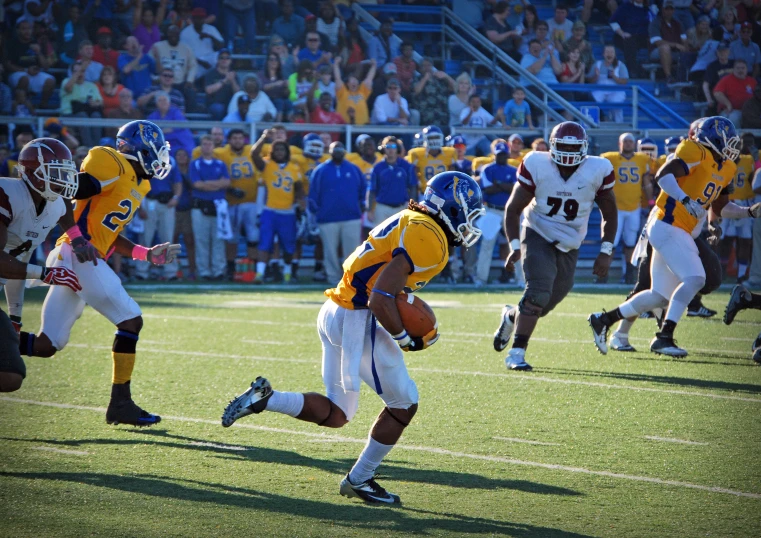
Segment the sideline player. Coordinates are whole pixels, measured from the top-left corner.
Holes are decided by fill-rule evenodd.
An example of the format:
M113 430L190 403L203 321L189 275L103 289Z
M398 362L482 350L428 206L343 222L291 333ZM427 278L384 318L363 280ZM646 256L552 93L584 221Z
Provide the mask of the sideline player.
M418 195L421 196L425 190L427 182L433 177L445 171L451 170L457 160L457 154L455 148L444 146L444 134L438 126L429 125L421 131L423 143L421 147L416 147L410 150L405 158L409 162L415 167L418 179L419 188Z
M47 284L65 286L74 291L82 290L77 277L70 269L62 267L44 267L28 263L32 254L44 241L51 230L58 224L74 236L78 230L65 199L70 199L77 190L76 169L70 150L60 141L50 138L41 138L30 141L19 152L17 163L21 178L0 178L0 290L4 286L9 310L9 316L0 309L0 392L11 392L19 389L26 374L26 368L20 354L18 334L22 325L21 320L26 279L38 279ZM85 242L80 233L79 243Z
M723 322L727 325L731 325L736 315L742 310L749 309L761 310L761 294L752 293L739 283L733 289L724 313ZM752 346L753 354L752 358L756 362L761 364L761 331Z
M735 246L737 269L737 282L741 283L747 280L746 272L751 259L753 218L747 217L736 219L727 219L723 222L724 238L721 242L720 252L723 263L727 265L732 247ZM737 163L737 172L733 182L734 191L729 194L729 199L739 206L748 208L753 205L755 194L752 188L752 180L755 167L755 162L748 146L744 145Z
M745 216L761 217L761 203L747 209L730 202L727 193L737 169L735 162L739 154L741 142L732 122L720 116L707 117L697 128L693 138L681 142L672 158L659 170L656 178L661 189L653 215L647 227L649 241L653 248L651 267L652 283L650 288L635 295L611 312L593 313L588 317L596 346L603 355L608 351L607 338L608 328L622 319L632 317L656 308L667 308L664 323L650 345L651 352L676 357L687 357L687 351L677 346L673 337L677 325L692 299L706 283L706 276L692 232L701 222L709 208L723 218L739 218Z
M502 312L500 325L494 336L495 351L505 350L514 328L515 332L512 348L505 359L506 366L513 370L532 370L531 366L524 359L529 339L540 317L545 316L563 300L573 286L579 248L586 235L589 219L594 203L598 205L602 215L602 244L600 253L594 263L593 273L603 279L609 270L617 224L617 211L613 189L615 181L613 169L609 161L601 157L587 156L588 140L586 130L578 123L567 121L557 125L551 132L549 152L534 151L526 156L518 169L518 181L505 208L504 224L511 251L504 265L511 271L517 261L522 261L526 282L524 294L517 307L506 305ZM521 228L520 219L522 212L525 217Z
M90 239L100 256L107 259L113 252L158 265L171 263L179 252L181 246L165 243L150 248L134 244L119 233L133 218L150 187L150 178L164 179L171 171L169 147L160 128L150 121L138 120L124 124L117 133L117 150L101 146L92 147L82 164L75 200L74 216L85 238ZM49 290L42 309L42 324L39 336L21 331L19 348L31 356L49 357L66 347L73 326L87 303L117 327L112 349L113 369L111 399L106 412L106 420L109 424L152 425L161 421L159 416L148 413L133 402L130 388L137 343L143 323L140 307L126 292L119 278L106 263L82 263L72 255L72 236L64 233L48 257L48 264L73 270L83 288L78 292L62 287L54 287Z
M375 421L362 454L340 485L340 494L376 503L400 503L399 496L388 492L374 480L375 470L394 446L416 413L418 406L418 391L406 368L403 352L423 350L435 343L439 337L436 327L424 337L411 338L404 329L395 302L395 297L403 291L411 293L421 288L443 269L448 259L448 251L455 245L473 246L481 235L474 222L482 213L480 188L470 176L457 172L446 172L436 176L429 182L421 204L411 200L407 209L391 216L373 229L368 238L344 262L344 275L338 286L325 292L328 297L318 316L318 331L323 347L323 379L328 395L274 391L266 379L258 377L246 392L232 400L223 413L222 426L229 427L239 418L266 410L281 413L325 427L340 428L353 418L358 408L360 384L362 380L381 397L386 406Z

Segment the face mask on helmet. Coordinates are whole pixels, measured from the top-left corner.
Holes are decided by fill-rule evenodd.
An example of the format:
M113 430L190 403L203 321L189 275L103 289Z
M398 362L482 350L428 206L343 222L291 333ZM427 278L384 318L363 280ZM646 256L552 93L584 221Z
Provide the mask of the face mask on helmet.
M423 205L429 208L447 227L453 236L456 244L468 247L475 245L483 233L476 224L476 220L486 212L480 203L468 205L468 200L465 195L465 191L469 188L455 183L452 194L454 199L449 202L440 196L429 186L425 193Z
M72 199L78 189L77 170L75 163L71 160L57 160L45 163L42 153L42 145L37 146L39 165L35 170L27 167L21 167L21 176L31 188L42 196L46 201L54 201L60 197Z
M638 151L646 154L653 159L657 159L658 155L657 146L648 143L638 144Z
M155 145L151 142L151 148L157 157L152 160L149 157L144 159L143 152L139 152L138 155L140 162L149 177L161 180L167 177L171 170L170 146L168 141L156 151ZM144 152L149 154L151 152Z
M560 141L556 138L550 139L550 154L553 161L557 164L563 166L575 166L581 163L587 154L588 146L588 142L584 140L574 142L566 141Z
M318 159L322 157L324 153L324 144L320 138L314 138L316 139L309 140L304 144L303 155L316 159Z
M440 150L443 146L443 135L435 132L425 135L425 139L424 144L427 149L432 150Z

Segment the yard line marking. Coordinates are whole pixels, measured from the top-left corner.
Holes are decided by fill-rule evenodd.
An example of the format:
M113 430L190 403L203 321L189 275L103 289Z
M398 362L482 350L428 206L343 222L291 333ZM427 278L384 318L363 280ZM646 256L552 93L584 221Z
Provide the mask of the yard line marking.
M271 340L264 340L246 339L242 339L241 342L253 344L274 345L290 345L293 343L291 342Z
M514 438L496 436L492 439L512 442L521 443L534 445L551 446L563 446L559 443L544 442Z
M191 446L196 446L205 447L216 448L224 450L237 451L247 451L252 449L246 447L206 442L192 441L194 442L187 443Z
M89 455L90 453L86 451L82 451L62 449L52 447L42 446L32 447L33 450L45 451L64 454L71 455Z
M704 392L687 391L674 389L664 389L613 384L598 382L556 378L531 374L526 375L503 373L442 369L419 367L408 367L408 371L416 371L426 373L439 373L449 375L466 375L503 378L518 381L524 380L542 382L636 391L712 398L757 403L761 403L761 398L753 398ZM178 350L149 348L140 351L146 353L168 354L214 358L227 358L256 360L272 362L286 362L318 365L321 361L314 359L282 358L250 355L239 355L204 352L191 352ZM105 346L85 344L69 344L70 347L110 350L112 346Z
M709 443L691 441L687 440L672 438L653 436L644 436L645 440L646 439L657 441L676 443L682 444L693 445L707 446Z
M680 481L605 471L600 471L563 465L528 461L505 457L466 453L435 447L416 445L397 444L394 448L405 450L430 453L440 455L499 463L531 467L611 478L684 488L756 499L761 499L761 494L746 492L715 486L708 486ZM331 440L359 444L365 444L367 439L361 439L286 429L235 423L234 427L326 440ZM102 412L106 410L102 408L20 399L0 395L0 399L15 403L36 405L65 409L88 410ZM219 425L219 421L189 417L167 416L166 419L186 422Z

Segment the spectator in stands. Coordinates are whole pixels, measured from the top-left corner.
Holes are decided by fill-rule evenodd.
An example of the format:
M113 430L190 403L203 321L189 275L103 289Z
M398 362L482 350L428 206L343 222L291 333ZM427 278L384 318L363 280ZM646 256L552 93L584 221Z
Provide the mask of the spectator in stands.
M500 107L494 116L482 107L481 98L477 93L470 96L468 107L462 110L460 117L460 122L464 128L482 128L504 125L505 121L504 110ZM480 134L463 134L467 147L466 153L473 155L490 155L490 140L486 135Z
M331 51L330 39L327 35L317 30L317 20L316 16L312 14L305 15L305 33L301 41L301 48L305 48L308 44L306 39L306 35L312 32L314 32L318 34L320 38L320 43L319 48L324 51Z
M175 222L173 243L179 244L181 237L185 247L187 256L188 272L183 275L183 280L195 280L196 272L196 264L195 243L191 218L192 184L190 178L190 155L186 150L180 149L175 154L174 158L177 171L181 178L182 182L182 192L175 210Z
M298 59L302 61L306 60L311 62L316 69L323 64L330 64L332 57L332 52L320 49L320 38L318 32L308 32L306 36L306 47L301 49L298 53Z
M375 60L377 65L385 65L400 54L401 39L393 34L393 27L394 19L390 17L385 17L381 22L380 28L370 41L368 48L368 54L369 58Z
M239 26L244 40L244 52L251 54L258 52L256 42L257 27L256 23L255 0L223 0L221 3L226 38L229 43L236 38Z
M187 27L180 32L179 40L188 46L192 52L198 65L195 75L198 79L216 64L217 53L224 45L224 41L219 31L213 26L204 22L207 16L205 8L197 7L192 10L192 26Z
M673 16L673 18L679 22L685 33L695 27L695 21L692 14L693 0L665 0L664 5L669 2L673 2L675 9Z
M632 66L632 73L638 76L642 76L644 72L640 67L636 57L640 50L647 50L649 46L648 32L650 19L650 13L648 9L647 0L634 0L621 3L616 10L610 20L610 25L614 32L614 45L623 51L626 65Z
M581 55L579 50L575 48L568 50L567 56L567 60L561 64L561 72L558 77L560 82L566 84L583 84L585 81L586 66L581 60ZM570 92L574 94L571 98L571 100L577 100L576 92Z
M84 67L85 79L90 82L96 82L99 80L101 71L103 68L103 64L93 60L94 48L90 40L83 40L79 46L79 53L77 61L81 62L81 65ZM72 76L72 68L69 66L69 75Z
M595 65L594 73L590 79L591 83L606 85L624 85L628 83L629 73L626 65L617 59L614 45L605 45L603 53L603 60L597 61ZM591 92L594 100L599 103L621 103L625 101L626 97L626 93L622 91L598 91ZM623 109L614 109L607 115L612 116L614 122L623 123Z
M149 114L156 109L155 99L159 92L164 92L168 94L173 105L181 111L185 111L185 100L183 94L174 87L174 71L164 67L158 80L158 84L150 86L137 100L137 106L144 110L145 114Z
M317 85L315 95L321 95L324 93L330 94L333 101L335 101L336 95L336 84L332 79L332 68L328 65L321 65L318 71Z
M562 44L572 36L573 22L568 19L568 7L564 4L557 4L555 7L554 17L546 21L548 25L549 29L550 38L557 49L562 50Z
M193 188L191 218L196 250L196 264L198 276L205 280L223 280L226 267L225 240L220 238L218 232L218 223L217 202L225 199L226 189L231 185L228 170L224 162L214 157L214 143L210 135L204 135L201 140L201 156L190 163L190 179Z
M761 73L761 51L758 44L751 41L751 37L753 32L753 25L749 22L744 22L741 26L739 39L735 40L730 43L730 58L735 60L740 59L744 59L748 67L748 73L757 78Z
M39 48L39 53L47 65L51 67L55 66L58 62L58 56L55 47L55 42L53 41L54 33L43 21L34 21L33 31L34 40Z
M359 167L343 159L346 153L342 142L332 142L329 147L330 160L318 165L312 172L309 181L308 207L316 217L324 250L324 259L328 282L340 282L342 274L340 252L347 253L352 252L360 242L361 220L367 187L366 181Z
M40 95L40 107L46 109L49 105L49 100L55 88L56 83L54 77L45 71L50 67L50 57L45 55L39 45L34 41L32 23L22 20L16 24L16 34L14 38L9 40L5 47L5 65L9 84L12 89L19 88Z
M555 49L554 42L549 37L549 25L544 21L538 21L536 27L536 40L540 43L542 51L547 50L555 50L554 54L558 57L558 61L560 60L557 49ZM521 57L525 56L528 52L528 44L527 48L519 50Z
M526 127L534 128L531 112L529 104L525 100L526 95L523 87L515 87L512 92L512 99L506 102L504 106L505 127L522 128Z
M144 114L133 105L133 92L128 88L123 88L118 94L118 107L106 113L106 117L111 119L116 118L122 119L130 121L144 118ZM119 128L113 127L109 127L104 130L104 136L115 137Z
M658 16L653 19L649 26L650 46L650 59L654 61L660 61L666 80L667 84L675 82L672 72L672 63L680 60L680 53L687 51L687 35L679 20L674 18L674 0L665 0L661 11Z
M154 44L150 52L156 64L156 70L171 69L174 73L173 81L175 88L182 92L187 106L187 111L195 110L195 90L194 83L198 73L198 67L194 53L187 44L180 42L180 30L175 24L167 29L166 39Z
M29 99L28 93L23 89L17 87L14 91L14 97L11 106L11 115L19 118L26 117L30 117L34 115L36 111L35 108Z
M306 103L309 92L313 91L313 85L315 81L314 66L310 60L303 60L299 62L297 71L291 75L288 80L289 94L289 98L293 107L299 107L306 110Z
M174 3L174 9L169 13L168 18L170 24L177 25L180 30L192 25L192 20L193 0L176 0ZM212 23L208 19L206 22Z
M538 17L537 11L535 6L529 4L524 7L524 13L522 21L519 28L521 32L521 42L518 48L520 54L524 54L528 49L528 45L531 40L536 38L536 29L537 25L540 21Z
M716 110L716 103L713 94L713 89L718 83L720 79L733 71L733 63L729 59L729 44L726 42L720 42L717 47L716 52L716 60L711 63L707 66L702 84L703 94L706 101L709 105L709 111L712 115Z
M739 38L740 27L740 23L738 22L736 9L732 7L726 7L721 16L721 24L717 26L713 29L713 40L730 42Z
M243 81L243 89L234 94L229 102L227 109L228 114L234 112L238 106L238 98L242 95L247 95L250 99L249 109L246 117L248 122L269 121L273 121L277 115L277 110L270 99L265 92L261 91L261 86L257 75L247 75Z
M463 72L455 80L455 92L448 98L449 126L460 125L460 114L468 105L470 96L475 90L471 78L467 73Z
M727 117L738 127L745 127L740 124L743 105L752 97L757 84L756 80L752 77L748 75L748 67L745 59L735 59L733 62L733 72L723 77L713 89L713 94L715 99L718 104L718 111L720 115Z
M112 48L112 30L107 27L102 27L98 29L96 37L97 43L93 48L93 60L105 66L111 66L114 70L118 69L118 64L119 52Z
M251 98L245 93L240 93L236 100L234 97L233 101L237 103L237 108L232 112L228 112L226 116L222 120L223 123L247 122L247 117L251 102Z
M172 104L168 92L161 91L156 94L155 98L156 110L147 116L147 119L155 121L188 121L181 110ZM190 152L195 145L192 133L188 128L178 128L162 127L166 139L170 144L172 156L178 149L183 148Z
M288 46L288 48L294 48L299 46L306 31L305 21L303 17L294 13L294 7L293 0L280 0L280 11L281 15L274 20L272 26L272 32L282 38Z
M61 61L67 66L72 64L76 59L78 52L78 44L83 40L88 38L88 29L94 13L95 6L95 2L87 2L84 12L76 2L70 2L68 9L68 19L63 25L59 25L58 46Z
M447 124L449 118L447 106L448 95L457 88L455 81L444 70L435 70L432 58L424 57L420 64L420 72L415 74L413 89L413 97L416 107L420 114L420 124L425 125L443 126Z
M309 123L322 124L341 125L345 123L341 115L334 110L332 106L333 100L332 96L328 93L323 93L319 94L319 98L316 104L313 96L318 92L314 91L309 94L307 101L307 107L310 112ZM331 133L331 141L337 141L339 137L339 133ZM314 88L316 91L316 82Z
M404 41L400 47L401 53L399 56L393 59L393 63L396 65L397 71L396 77L400 82L403 94L407 95L410 93L413 79L418 66L413 58L414 50L413 43Z
M410 122L410 112L407 100L401 94L401 87L398 79L394 78L388 80L386 88L387 92L377 97L374 103L372 115L372 122L376 124L391 125L408 125Z
M547 143L544 139L541 138L537 138L532 142L531 147L533 151L548 151L549 147Z
M521 162L523 158L523 151L525 147L524 139L519 133L514 133L508 138L507 143L510 150L509 157L513 163L517 162Z
M61 115L88 118L101 118L103 103L97 86L93 83L85 80L85 68L81 62L77 61L72 66L72 75L63 81L61 89ZM101 137L101 127L89 126L82 126L78 128L82 142L85 146L93 147Z
M367 100L372 91L372 86L376 71L375 61L371 60L370 68L364 80L360 83L358 77L352 72L344 83L341 76L341 57L337 57L333 65L336 88L336 110L347 124L358 125L366 125L369 121L369 109Z
M381 76L374 78L372 93L368 101L368 106L372 107L376 98L384 93L385 93L388 81L393 78L396 79L397 71L396 65L393 63L388 63L382 67Z
M518 48L521 41L521 32L509 25L506 20L510 12L510 8L508 2L504 1L499 1L494 5L492 14L487 20L484 26L485 34L488 39L502 50L515 59L519 59Z
M757 84L753 92L753 97L745 102L742 108L741 115L741 124L744 129L761 129L761 84Z
M612 13L615 13L618 7L616 0L583 0L583 8L579 19L585 23L589 23L593 8L597 8L600 12L605 14L606 21Z
M120 53L118 61L118 68L121 75L121 79L125 87L131 90L132 94L137 96L141 95L150 87L152 82L151 75L155 72L156 66L155 62L152 56L144 53L142 47L134 36L129 36L125 42L125 47L126 51Z
M226 49L221 49L219 52L215 69L208 71L203 78L203 84L206 95L206 107L214 120L220 120L225 116L228 105L231 102L233 94L240 91L240 84L236 73L231 68L232 61L230 52Z
M521 60L520 64L540 80L546 84L557 84L558 81L557 76L562 72L562 67L556 50L554 50L554 45L549 44L547 48L543 48L539 40L535 39L530 42L529 51ZM535 88L528 79L523 78L522 82L527 88L530 91L536 92Z
M142 46L144 51L150 51L154 44L161 40L160 28L164 21L167 11L168 0L160 0L158 8L155 13L152 8L145 5L147 2L144 0L137 0L133 11L132 34Z
M452 0L452 9L455 15L456 15L462 19L469 25L478 30L481 30L484 24L484 12L486 8L486 2L483 0Z
M351 65L358 64L368 58L368 46L361 34L357 17L352 17L346 23L346 30L344 40L344 46L340 53L344 61L344 65Z
M578 49L580 56L580 61L585 65L587 70L590 70L594 64L594 56L591 44L586 38L586 26L582 21L577 21L573 24L571 37L562 44L561 52L567 55L571 49Z
M712 34L710 28L710 18L704 15L698 18L695 28L688 33L688 41L687 39L688 52L682 54L684 64L689 67L689 81L698 84L702 83L707 66L715 59L719 42L712 39Z
M345 28L345 24L341 17L337 7L332 0L324 0L319 8L320 15L316 22L316 28L318 32L328 36L331 48L330 50L340 50L342 47Z
M98 84L97 84L103 104L103 112L105 117L109 117L110 112L119 108L119 93L125 89L123 85L117 82L116 75L114 68L109 65L103 67Z
M258 75L263 84L263 90L270 99L277 110L276 121L282 121L283 116L286 115L290 107L288 84L287 77L284 76L281 61L277 53L271 51L268 55L264 70Z

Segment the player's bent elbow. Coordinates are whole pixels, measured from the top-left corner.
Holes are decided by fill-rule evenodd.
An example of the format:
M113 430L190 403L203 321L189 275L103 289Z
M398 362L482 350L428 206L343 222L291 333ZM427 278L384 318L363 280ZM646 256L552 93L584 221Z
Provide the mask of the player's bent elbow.
M21 387L23 382L23 378L20 374L16 373L8 372L0 372L0 392L13 392L19 390Z

